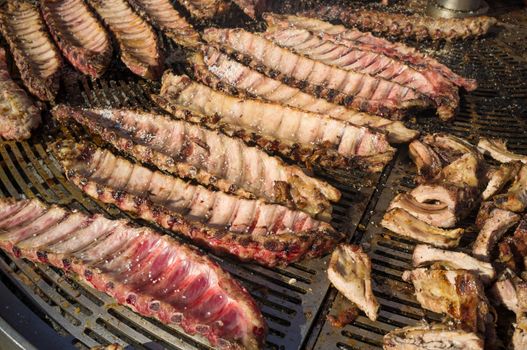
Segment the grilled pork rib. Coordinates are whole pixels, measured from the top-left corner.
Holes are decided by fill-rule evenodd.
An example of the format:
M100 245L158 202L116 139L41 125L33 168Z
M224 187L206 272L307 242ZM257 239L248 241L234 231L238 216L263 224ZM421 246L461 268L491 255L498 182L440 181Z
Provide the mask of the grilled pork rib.
M328 35L334 40L360 50L374 52L390 58L396 59L422 72L433 80L440 79L435 75L438 74L446 78L458 87L462 87L468 91L476 90L477 84L475 80L462 77L454 73L446 66L440 63L432 57L419 52L414 48L406 45L400 42L391 42L385 39L374 36L368 32L362 32L358 30L339 25L335 25L315 18L289 15L279 15L270 13L263 16L269 25L267 30L272 31L278 23L282 28L285 24L294 27L306 29L314 33Z
M100 215L89 216L82 213L74 212L55 206L47 206L35 199L18 201L2 198L0 202L0 247L15 256L53 265L64 270L73 272L90 285L106 293L143 316L153 317L164 323L179 325L188 335L199 333L209 340L212 345L227 345L233 348L257 349L262 346L266 327L262 316L250 295L226 272L208 258L168 237L147 228L133 226L125 220L109 220Z
M44 23L36 6L27 1L17 0L8 0L0 9L0 29L10 48L24 84L30 92L41 100L48 101L54 100L59 88L59 75L62 64L62 60L59 51L48 34Z
M527 318L526 314L516 318L515 330L512 339L512 350L522 350L527 348Z
M406 128L402 122L389 120L381 117L360 112L332 103L326 100L304 92L265 75L238 62L214 47L208 46L202 48L203 54L195 54L192 58L195 76L204 83L218 90L222 89L228 92L242 93L251 97L257 97L270 102L278 103L308 112L324 114L336 119L360 126L366 126L386 132L388 140L392 143L401 143L408 142L417 137L417 131Z
M476 333L470 332L466 332L462 330L451 328L443 324L432 324L434 325L411 326L403 328L399 328L395 329L384 336L383 349L386 350L484 350L484 342Z
M220 15L230 8L230 3L226 0L178 0L191 14L194 18L201 20L208 20L218 15Z
M454 212L444 203L423 203L418 201L409 194L405 193L401 193L394 198L390 204L388 210L395 208L401 208L416 218L430 225L442 228L449 228L454 227L457 221L457 218Z
M68 60L75 68L81 72L94 78L101 76L110 64L112 58L113 50L110 38L103 26L91 12L83 0L40 0L42 14L57 45Z
M482 199L487 200L497 193L503 189L505 185L515 178L521 168L521 162L515 162L502 164L497 168L492 169L486 174L489 179L487 186L482 194Z
M481 154L476 146L473 145L464 139L450 134L442 133L427 134L423 137L422 141L433 149L447 165L457 160L466 154L470 154L479 161L483 159Z
M418 140L413 140L409 145L409 155L413 162L416 164L418 177L417 176L417 181L422 183L428 181L432 180L437 178L441 172L443 165L441 160L435 151L431 147L424 143Z
M432 247L428 245L418 244L414 250L412 258L412 263L414 267L425 267L438 264L448 269L463 269L471 271L477 274L483 283L487 284L494 280L496 273L494 269L490 263L481 261L474 258L467 254L460 252L449 251Z
M338 201L340 192L325 182L309 177L298 167L287 165L278 158L269 156L264 152L254 147L249 147L239 140L185 121L175 120L165 116L131 110L113 109L80 109L59 105L52 110L52 115L62 122L73 120L87 127L90 132L101 137L119 150L128 153L140 161L153 164L160 169L184 178L191 178L204 185L213 186L227 193L231 193L247 198L261 198L270 203L278 203L296 209L302 210L327 221L331 219L331 201Z
M130 5L145 17L157 28L177 43L190 48L194 48L198 46L200 41L200 37L198 32L193 27L173 6L170 0L129 0Z
M497 139L493 139L481 138L478 143L478 148L482 151L480 152L488 154L493 158L503 163L507 163L517 161L527 164L527 156L510 152L507 148L506 141L501 140Z
M213 90L206 86L191 80L186 76L178 76L168 72L164 74L160 95L156 102L177 117L180 113L176 110L183 108L195 114L186 113L183 117L188 119L199 118L191 121L203 121L214 126L219 126L239 136L260 139L265 143L278 144L277 151L296 160L310 162L309 157L315 157L316 161L326 166L338 167L348 169L353 165L367 172L379 172L393 156L394 150L388 143L384 135L372 131L367 128L354 126L328 117L324 115L300 111L279 105L255 100L245 100Z
M145 78L154 80L158 78L161 74L163 66L162 56L158 41L158 38L152 27L133 11L129 4L124 0L88 0L88 1L107 25L114 35L119 45L121 60L133 73Z
M518 315L525 311L527 291L527 282L526 282L511 271L505 270L502 276L500 276L499 280L495 282L491 290L491 297L493 301L504 306Z
M77 144L67 141L54 143L50 148L63 167L69 180L89 195L105 203L113 204L148 221L155 222L165 228L181 233L219 253L228 253L242 260L251 260L270 266L297 261L305 257L319 256L331 249L343 236L328 224L311 218L308 214L300 211L294 211L280 205L266 204L261 201L244 199L219 192L213 192L201 186L196 186L159 172L155 172L86 143Z
M448 248L452 248L457 246L464 231L462 228L447 230L441 229L430 225L418 219L411 215L403 209L395 208L386 212L380 224L385 228L399 235L421 242L430 244L437 247Z
M227 51L235 53L252 67L262 69L269 75L277 75L282 80L287 80L289 84L294 84L298 87L303 86L307 91L315 92L318 96L332 100L361 111L384 115L400 115L402 110L416 107L418 108L427 107L429 103L425 97L411 89L389 81L377 79L368 75L347 71L294 53L277 45L258 34L248 32L242 29L226 29L210 28L204 31L203 38L210 44L219 45Z
M410 88L434 101L439 117L444 120L450 119L454 116L459 105L458 88L441 75L436 76L434 80L430 79L419 71L399 61L371 51L364 51L347 44L341 40L334 40L332 36L315 33L303 28L292 28L287 24L281 25L269 19L266 21L274 23L274 28L263 36L281 46L303 56L343 70L374 76L381 81L389 81Z
M340 292L347 298L358 306L374 322L377 318L379 305L372 291L371 276L371 263L370 259L360 246L345 244L339 244L331 256L328 268L328 278L335 287Z
M516 176L512 184L506 193L500 194L493 197L493 201L497 207L502 209L520 213L524 211L527 207L527 164L523 164Z
M31 131L39 126L41 122L41 118L40 111L26 93L11 77L9 73L6 58L6 54L4 49L0 47L0 109L1 113L0 118L0 137L10 140L19 140L28 139L31 135Z

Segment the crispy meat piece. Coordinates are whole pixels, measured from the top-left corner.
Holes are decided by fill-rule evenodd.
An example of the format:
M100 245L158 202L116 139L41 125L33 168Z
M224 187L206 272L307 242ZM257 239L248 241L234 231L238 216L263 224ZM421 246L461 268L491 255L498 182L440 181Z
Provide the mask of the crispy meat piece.
M510 163L502 164L497 168L492 168L487 172L487 176L489 180L487 186L482 194L482 199L487 200L497 193L501 191L504 187L507 184L516 177L518 173L521 168L521 162L512 162Z
M191 14L195 18L202 21L211 19L216 16L220 15L226 12L230 7L230 3L226 0L178 0Z
M498 261L517 273L524 271L527 266L527 222L524 217L517 226L513 235L505 238L502 242L499 243L499 254Z
M45 24L40 15L38 8L30 2L21 0L9 0L0 8L0 29L9 46L21 75L22 80L29 92L45 102L54 100L59 88L59 77L62 64L62 58L52 39L48 35Z
M108 67L112 61L113 50L110 37L103 26L93 14L83 0L40 0L42 14L57 45L70 63L79 71L94 78L100 77Z
M376 321L379 305L372 291L371 274L371 263L370 259L360 246L348 244L339 244L331 256L328 268L328 275L329 279L335 287L340 292L347 298L358 306L372 321Z
M330 102L326 100L304 92L298 88L292 87L278 80L268 77L254 69L246 66L231 58L213 46L202 46L203 54L199 53L192 56L191 60L194 65L195 76L202 82L215 89L227 92L233 92L243 96L257 97L270 102L278 103L305 111L327 115L335 119L346 121L354 125L366 126L386 132L389 143L402 143L410 141L418 136L418 132L407 128L402 122L396 121L357 111Z
M326 221L331 219L331 201L338 201L340 194L338 190L327 183L307 176L299 167L287 165L278 158L269 156L264 152L255 147L250 147L241 141L218 132L209 130L188 122L172 119L167 116L125 109L82 109L59 105L52 110L52 115L64 124L72 120L85 126L92 134L97 135L118 149L143 162L152 164L179 177L193 179L203 185L215 187L225 192L235 194L247 198L261 198L270 203L278 203L294 209L299 209Z
M41 122L40 110L35 105L31 99L27 94L11 77L9 73L6 58L6 53L4 49L0 47L0 109L2 113L0 116L0 136L9 140L22 140L30 138L32 130L37 128Z
M235 4L239 6L248 16L254 19L260 16L267 8L270 3L270 0L232 0Z
M430 225L442 228L450 228L454 227L457 221L456 214L449 208L447 204L441 203L423 203L418 201L409 194L407 193L401 193L394 198L388 207L388 211L394 208L401 208L416 218Z
M354 166L366 172L379 172L393 156L394 150L387 141L385 135L371 131L367 128L354 126L320 114L305 112L272 103L267 103L257 100L245 100L216 91L206 86L191 80L186 76L178 76L168 72L164 74L160 95L155 101L162 107L178 117L177 109L185 109L193 113L185 113L183 117L198 122L209 120L209 124L219 126L239 136L246 135L246 139L251 139L253 134L259 139L280 145L277 151L296 160L310 162L309 157L322 165L338 168L350 169Z
M284 265L308 257L319 256L331 250L343 235L332 228L329 224L313 219L307 213L292 210L276 204L267 204L261 201L244 199L191 184L177 178L153 171L87 143L75 143L68 141L60 141L51 145L50 149L63 167L69 180L89 195L105 203L112 204L145 220L156 223L163 227L187 236L197 243L207 247L218 253L228 253L244 261L255 261L267 266Z
M493 301L506 307L518 315L520 315L525 311L527 311L527 282L510 270L505 270L500 277L498 281L496 281L492 288L491 293Z
M393 330L384 336L383 349L386 350L484 350L484 342L475 332L466 332L462 330L442 324L433 324L431 325L410 326L403 328L398 328Z
M161 74L163 66L163 59L157 36L152 27L133 11L129 4L124 0L87 0L96 11L113 33L119 45L121 60L132 72L144 78L154 80L158 78Z
M303 86L308 92L312 92L323 98L328 98L333 102L338 102L355 109L381 115L389 115L393 117L401 117L404 111L411 108L426 108L430 103L425 97L411 89L389 81L379 79L366 74L357 73L349 71L301 56L289 50L282 48L258 34L248 32L242 29L226 29L210 28L204 31L203 38L210 44L219 45L228 52L236 54L238 58L245 61L254 68L263 69L267 75L276 76L298 87Z
M515 330L512 339L512 350L522 350L527 348L527 315L522 315L517 318L515 326Z
M500 209L508 210L519 213L524 211L527 206L527 165L523 164L515 177L514 181L506 193L497 195L493 197L493 201L497 207L502 208Z
M483 160L482 156L477 147L473 145L466 140L450 134L442 133L426 134L422 140L425 144L429 145L441 158L446 164L450 164L467 153L471 154L479 161Z
M399 235L421 242L427 243L437 247L452 248L457 246L464 231L462 228L447 230L441 229L430 225L418 219L411 215L403 209L395 208L386 212L380 224L385 228Z
M504 163L519 161L527 165L527 156L525 155L518 154L508 151L505 140L481 138L478 143L478 147L483 153L488 154L493 158L498 161Z
M475 272L484 284L488 284L495 278L496 272L490 263L478 260L465 253L451 251L435 248L431 246L422 244L418 244L413 251L412 262L414 267L426 267L438 264L448 269L463 269Z
M418 140L413 140L409 145L409 153L410 157L416 165L418 177L417 180L421 183L432 180L437 178L441 172L443 165L441 160L435 151L431 147L424 143Z
M98 214L90 216L83 213L74 212L55 206L48 206L35 199L19 201L3 198L0 201L0 247L9 253L36 262L45 263L77 274L81 280L116 299L118 303L129 307L141 315L155 318L163 323L179 325L186 333L192 335L198 332L214 346L236 349L243 348L255 350L261 348L265 337L266 325L257 305L245 289L233 278L207 257L165 235L144 227L138 227L125 220L110 220Z

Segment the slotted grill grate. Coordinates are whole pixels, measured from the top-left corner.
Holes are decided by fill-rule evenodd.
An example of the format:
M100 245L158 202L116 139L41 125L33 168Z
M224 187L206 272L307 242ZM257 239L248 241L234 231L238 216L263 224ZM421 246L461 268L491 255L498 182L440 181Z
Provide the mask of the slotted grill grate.
M343 192L343 198L334 209L334 225L348 234L348 240L364 244L372 258L376 293L382 306L378 322L372 322L362 315L352 324L341 329L335 328L326 321L326 314L335 314L351 305L330 286L326 276L327 258L303 262L284 269L278 268L271 269L249 264L240 264L230 259L212 256L223 267L244 284L258 302L270 328L266 347L277 349L295 349L299 348L380 349L383 335L394 328L416 323L423 318L431 320L441 317L422 310L416 302L409 285L401 281L402 272L409 268L413 243L388 234L377 225L393 195L411 184L413 168L403 149L396 158L374 182L377 186L357 188L338 182L327 174L320 174ZM71 276L62 274L59 270L31 263L0 253L0 278L7 288L50 325L73 346L84 348L112 343L152 349L207 349L207 344L202 339L187 336L179 330L142 317L115 303L107 296L79 283ZM452 124L441 124L434 116L424 116L418 125L423 131L447 131L474 141L480 136L508 138L510 149L527 154L526 128L527 106L527 69L519 51L512 45L514 38L508 31L495 38L459 44L443 44L431 51L426 43L419 46L464 75L477 78L480 86L476 91L463 97L459 114ZM45 151L48 142L65 134L76 138L85 137L86 133L82 128L61 129L54 125L49 116L45 116L47 125L29 142L0 142L0 196L38 197L49 203L63 204L73 209L103 213L111 217L130 217L114 207L97 202L84 195L64 178L58 165ZM149 96L158 86L123 74L119 67L114 67L103 80L91 81L72 72L64 78L62 96L63 102L86 106L151 107ZM300 1L294 6L287 2L275 2L275 10L282 11L310 5L313 1ZM165 40L164 45L174 52L168 59L176 64L183 54ZM229 24L240 23L241 19L225 18ZM2 307L0 311L1 316L12 311Z

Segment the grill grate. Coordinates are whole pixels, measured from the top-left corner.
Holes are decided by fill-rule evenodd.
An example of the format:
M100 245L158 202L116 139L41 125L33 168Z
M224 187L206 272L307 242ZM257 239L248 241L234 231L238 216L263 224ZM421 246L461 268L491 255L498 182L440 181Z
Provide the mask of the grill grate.
M327 258L302 262L286 268L266 268L250 264L240 264L230 259L211 256L247 288L259 304L270 328L266 346L271 349L326 348L351 349L380 349L383 335L393 328L413 324L422 319L439 320L440 316L422 310L413 297L410 285L401 281L402 272L409 268L413 243L389 234L376 226L395 193L410 185L413 169L405 150L400 150L395 161L372 181L376 186L354 187L336 180L329 174L321 173L316 175L326 179L343 192L343 198L334 208L334 225L348 235L348 241L361 242L369 251L372 258L376 294L382 306L378 322L372 322L362 315L351 325L338 330L326 322L326 314L333 314L350 307L349 303L331 287L326 276ZM207 349L206 341L197 337L189 337L179 330L142 317L117 304L104 294L82 284L57 269L35 264L0 253L0 279L12 293L29 306L58 333L79 349L114 343L149 349ZM498 37L459 44L443 44L431 51L428 43L418 45L464 75L477 78L481 86L471 94L463 96L459 115L452 124L439 123L435 117L424 115L418 127L425 131L447 131L474 141L480 136L495 136L508 139L510 149L527 154L526 128L527 106L527 72L525 59L514 45L522 33L502 32ZM78 127L67 129L54 125L49 115L45 115L46 124L41 133L28 142L15 143L0 140L0 196L39 197L46 202L64 205L72 209L103 213L110 217L134 219L111 205L106 205L89 198L65 179L56 161L45 152L46 144L57 137L69 136L77 138L86 137L86 131ZM150 108L149 94L160 86L130 76L117 65L101 80L91 81L71 71L65 75L61 92L64 102L85 106L102 106ZM313 1L276 1L273 6L279 12L310 6ZM180 71L183 53L164 38L163 45L173 52L168 59ZM236 14L222 20L232 26L243 23L257 29L262 25L251 23ZM525 26L524 17L513 17ZM11 312L2 306L0 315ZM188 242L184 237L176 236L183 241Z

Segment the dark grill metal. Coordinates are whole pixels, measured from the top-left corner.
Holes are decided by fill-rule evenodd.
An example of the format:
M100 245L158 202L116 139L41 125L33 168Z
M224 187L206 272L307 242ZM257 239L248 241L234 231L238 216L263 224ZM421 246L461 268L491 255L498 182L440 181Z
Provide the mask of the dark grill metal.
M334 225L348 235L348 241L361 242L369 251L373 264L375 291L381 305L379 319L374 323L362 315L352 324L340 329L333 327L326 320L326 314L336 314L352 305L329 285L326 275L327 258L307 261L284 268L266 268L250 264L240 264L230 259L212 256L223 267L244 284L258 302L270 328L266 347L277 349L315 348L320 349L380 349L384 334L394 328L414 324L422 319L437 320L441 317L422 310L412 294L411 286L401 280L402 271L410 268L413 243L390 234L377 226L389 202L398 191L409 189L414 170L405 150L401 150L394 161L374 181L375 186L354 187L337 181L328 174L316 174L326 179L343 192L343 198L334 208ZM152 319L144 318L117 304L108 296L78 282L73 277L53 268L35 264L0 253L0 278L7 288L4 293L13 293L55 330L63 343L65 339L75 347L84 348L112 343L150 349L207 349L206 342L198 337L189 337L175 327L166 326ZM434 55L458 72L477 79L481 86L471 94L463 96L459 114L452 124L444 124L432 116L422 116L418 127L424 131L447 131L474 141L480 136L493 136L507 139L512 150L527 154L527 71L525 59L516 44L525 38L525 20L517 16L512 19L520 23L517 32L506 31L493 38L459 44L445 44L432 50L426 44L420 44L422 49ZM111 217L130 217L113 206L106 205L89 198L65 179L56 161L46 153L46 144L57 137L69 136L77 138L86 137L86 131L76 127L67 129L56 126L47 114L45 127L28 142L0 142L0 196L38 197L49 203L62 204L72 209L103 213ZM91 81L72 72L65 76L60 101L86 106L101 106L153 108L148 96L159 87L130 76L115 66L103 80ZM165 45L175 52L168 58L178 70L182 53L165 40ZM292 9L291 2L284 2L277 10ZM2 305L0 313L3 317L12 311ZM226 18L226 23L239 23L240 19ZM306 7L309 2L299 2Z

